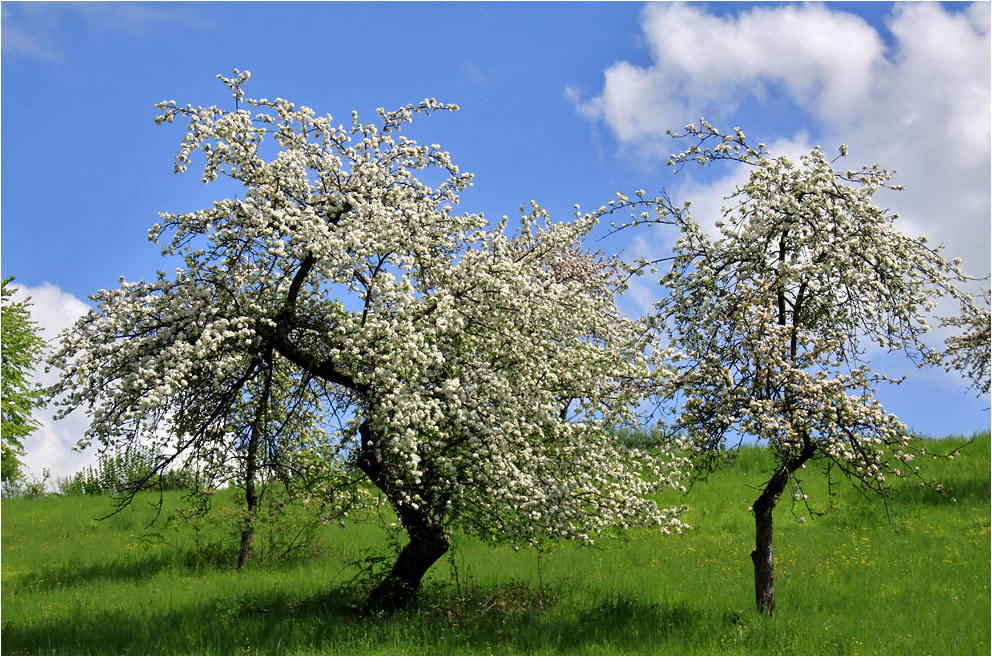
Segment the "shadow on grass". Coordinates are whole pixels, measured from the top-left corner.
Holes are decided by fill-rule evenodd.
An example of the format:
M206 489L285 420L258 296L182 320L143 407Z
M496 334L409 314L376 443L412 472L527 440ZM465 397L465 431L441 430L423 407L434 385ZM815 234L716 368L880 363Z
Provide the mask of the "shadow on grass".
M70 561L54 563L12 575L5 575L5 585L29 588L36 590L50 590L89 585L97 582L138 583L148 580L165 571L200 573L207 571L220 572L236 570L234 548L210 546L201 551L172 549L140 555L134 554L116 560L81 565ZM290 567L297 562L298 558L284 558L277 566Z
M556 587L536 589L525 583L511 582L492 589L478 589L461 596L423 591L414 607L389 621L420 628L420 645L436 653L580 654L630 653L649 652L670 640L676 644L684 644L684 639L707 631L713 624L712 614L681 604L652 603L626 594L594 595Z
M362 597L353 589L332 589L304 599L270 592L181 601L161 614L162 604L153 601L116 612L85 613L69 622L35 619L25 624L2 623L3 654L224 654L269 653L365 654L406 652L441 654L643 652L670 639L685 646L684 638L698 635L713 624L712 614L680 604L656 604L621 594L587 601L573 595L566 599L517 583L486 590L481 588L466 596L454 596L451 591L424 590L412 607L390 616L359 618L356 612Z
M118 582L138 582L152 578L158 573L178 565L174 557L166 555L150 555L143 558L122 560L84 565L68 562L52 564L10 577L9 584L14 586L29 587L36 590L62 589L101 581Z
M118 654L122 655L193 654L239 654L252 653L285 654L319 651L318 646L348 645L363 626L354 612L357 600L333 592L301 600L281 595L242 595L182 600L168 605L168 611L163 612L164 603L154 600L122 601L117 611L82 612L67 623L65 619L46 620L34 618L18 624L5 619L2 626L3 654Z
M582 651L590 646L598 646L622 648L626 644L634 648L645 643L657 643L664 640L692 636L696 628L706 622L698 610L694 610L684 603L668 604L646 602L632 597L618 596L605 601L579 614L577 618L562 634L562 640L558 647L563 652L573 652ZM675 643L685 643L678 639Z

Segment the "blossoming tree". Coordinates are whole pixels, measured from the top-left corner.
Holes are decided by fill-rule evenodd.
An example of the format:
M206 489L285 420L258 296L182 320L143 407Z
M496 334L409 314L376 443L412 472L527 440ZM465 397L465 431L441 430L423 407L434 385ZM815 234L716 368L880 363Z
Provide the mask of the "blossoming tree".
M656 375L644 355L643 330L619 313L614 301L623 275L616 263L583 251L580 243L606 209L555 224L535 203L512 231L507 218L491 229L481 214L453 214L459 195L472 182L437 145L420 145L399 133L414 116L457 109L431 100L378 114L378 123L362 123L354 112L349 128L287 101L246 98L243 88L248 72L223 81L233 94L234 110L161 104L158 122L189 121L175 169L185 172L198 150L204 158L204 183L224 176L242 184L244 195L189 213L165 214L150 234L167 256L182 256L182 266L154 281L127 282L93 297L99 307L67 334L53 362L65 372L60 388L66 409L88 406L93 418L87 438L111 445L134 439L157 445L172 458L195 451L199 457L226 450L238 436L247 441L274 433L276 406L293 439L331 446L329 463L346 463L327 495L338 494L341 514L361 500L367 486L347 477L357 468L389 503L409 536L390 573L367 597L367 610L386 610L405 606L428 568L449 548L449 532L455 525L493 539L525 543L568 538L588 541L608 528L647 523L666 532L681 527L674 509L660 509L649 496L661 486L677 485L678 459L626 449L607 430L629 418L640 391Z
M791 481L797 498L804 499L800 474L809 462L828 461L859 488L885 495L892 475L905 476L919 470L911 465L915 453L905 426L873 399L874 385L888 378L869 369L868 345L907 352L921 364L938 364L940 356L922 341L936 297L958 294L954 284L966 279L956 263L949 263L925 240L907 237L892 227L894 218L872 203L873 195L891 181L890 173L876 166L841 171L817 147L797 162L770 156L761 144L751 148L740 129L726 136L705 121L674 137L691 141L689 149L670 158L676 171L693 162L735 161L751 167L750 179L730 195L715 239L707 235L689 213L689 204L679 206L659 198L659 214L682 226L671 265L662 282L669 294L658 306L658 323L678 354L668 394L680 403L677 424L687 430L699 472L707 472L726 458L726 448L748 436L769 446L776 464L753 505L757 540L752 554L757 608L768 615L774 611L773 544L773 510Z

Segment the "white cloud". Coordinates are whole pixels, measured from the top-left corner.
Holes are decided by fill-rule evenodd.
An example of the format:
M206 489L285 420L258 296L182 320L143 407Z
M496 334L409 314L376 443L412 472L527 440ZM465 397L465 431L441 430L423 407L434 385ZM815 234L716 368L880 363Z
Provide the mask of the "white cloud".
M95 462L96 454L92 449L81 453L73 452L72 448L85 432L89 425L89 420L80 409L56 422L50 409L40 409L35 411L34 416L42 425L24 440L25 455L23 460L28 478L41 478L43 470L47 469L53 478L68 476ZM52 283L45 282L40 287L16 287L15 300L19 300L28 295L31 299L30 313L33 320L37 323L41 337L51 344L61 330L72 325L76 319L87 312L91 308L72 294L63 291ZM33 381L47 386L57 382L58 372L45 373L43 364L35 373Z
M31 299L31 305L30 309L32 318L38 325L43 339L50 342L56 338L61 330L70 326L81 316L90 310L90 306L73 295L46 281L40 286L34 288L18 287L14 298L22 298L28 295Z
M707 13L703 8L677 3L648 4L641 17L644 39L653 64L643 67L620 61L606 70L603 94L589 101L576 103L583 115L604 119L622 141L649 140L664 134L667 128L678 128L702 114L712 117L728 114L749 98L766 99L772 86L784 88L797 104L816 114L827 116L846 115L854 111L851 101L868 93L876 71L882 63L883 43L873 29L857 16L828 10L818 5L787 5L773 8L757 7L736 17L723 18Z
M851 145L862 149L853 153L862 161L874 161L899 171L898 181L908 189L889 200L891 207L902 215L906 232L931 235L948 246L948 256L962 256L967 270L981 277L989 272L990 215L992 208L990 197L992 122L990 83L992 56L987 8L951 15L937 5L922 4L898 5L888 24L898 43L887 75L878 79L872 93L864 99L858 117L849 123L831 125L835 133L858 135Z
M806 130L829 153L842 142L850 145L849 167L872 163L900 172L895 182L906 186L907 192L879 195L878 203L901 215L900 229L912 234L927 234L947 246L947 257L962 256L966 270L979 277L989 273L992 160L990 11L988 3L977 3L955 14L934 3L898 3L887 20L892 44L860 17L814 4L760 6L725 18L708 12L704 6L664 3L647 5L640 20L650 65L644 66L619 61L605 71L602 93L585 101L572 90L566 90L581 115L606 124L620 142L621 152L662 157L676 149L664 133L704 116L724 129L740 124L749 135L749 120L770 134L751 135L769 143L773 154L798 155L775 151L775 140L806 141L762 120L764 115L787 112L799 123L786 130ZM696 218L703 222L702 208L720 209L712 200L732 191L733 177L701 184L681 185L676 200L693 199Z

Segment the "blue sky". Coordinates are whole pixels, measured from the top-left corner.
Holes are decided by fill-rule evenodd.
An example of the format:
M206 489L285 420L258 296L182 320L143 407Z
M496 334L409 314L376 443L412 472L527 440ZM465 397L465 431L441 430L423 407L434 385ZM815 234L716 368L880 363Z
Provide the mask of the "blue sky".
M846 142L852 167L874 162L897 171L908 191L881 197L879 203L903 216L898 225L909 234L929 234L978 277L990 269L990 4L790 3L285 3L2 3L1 271L25 287L49 336L84 310L87 296L124 278L150 277L163 263L146 236L159 211L182 211L204 206L224 191L200 183L196 174L173 175L173 158L183 134L179 123L156 127L154 103L164 100L226 107L229 100L215 75L250 69L249 95L287 98L347 122L353 108L363 115L432 97L459 104L462 111L416 122L413 137L443 145L462 169L475 173L475 186L461 198L463 211L483 211L493 220L534 199L562 218L570 217L573 204L596 208L618 190L667 191L675 200L693 199L696 218L713 217L742 174L728 167L673 177L663 164L674 148L663 132L704 116L723 128L738 126L777 153L796 156L817 144L829 151ZM909 374L905 385L879 393L885 405L913 428L935 435L989 427L989 398L976 398L957 375L915 369L904 360L879 355L876 370ZM44 426L27 444L30 471L67 475L94 458L68 452L86 426L78 415L56 424L41 415ZM600 245L633 256L662 254L670 235L646 231L621 235ZM654 287L644 280L624 301L633 314L649 306Z

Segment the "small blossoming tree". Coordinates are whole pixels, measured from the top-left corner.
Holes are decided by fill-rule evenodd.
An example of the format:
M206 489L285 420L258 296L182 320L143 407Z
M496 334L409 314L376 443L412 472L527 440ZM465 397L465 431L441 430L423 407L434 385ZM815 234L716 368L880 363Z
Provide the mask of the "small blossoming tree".
M151 282L127 282L94 296L99 307L70 330L53 362L66 372L60 387L66 409L87 406L94 418L87 439L111 444L138 439L158 445L173 458L190 451L209 460L237 440L256 441L266 436L323 446L339 514L366 500L356 470L386 498L409 537L391 572L367 597L367 610L387 610L405 606L427 570L449 547L449 532L457 526L492 539L531 543L564 538L586 540L609 528L645 523L667 532L680 526L675 510L658 508L650 496L661 486L676 485L678 460L626 449L607 430L629 418L639 393L656 375L644 355L643 330L619 313L614 300L624 273L616 262L582 251L581 242L606 209L556 224L534 203L513 230L506 219L491 229L481 214L453 214L459 193L472 183L437 145L419 145L400 133L413 116L457 109L431 100L390 112L379 110L378 123L362 123L354 113L349 128L282 99L251 99L243 95L247 72L223 80L234 97L234 111L161 103L159 122L189 121L175 169L185 172L197 150L204 154L204 182L225 176L244 185L242 195L194 212L166 215L150 232L167 256L182 256L182 267Z
M860 489L886 495L890 478L916 472L907 428L873 399L874 385L888 378L869 369L869 345L907 352L921 364L937 364L940 356L922 341L936 297L957 294L955 283L966 279L956 263L949 263L923 238L913 239L894 230L893 217L872 203L873 194L890 183L890 173L876 166L839 171L817 147L797 162L770 156L760 144L752 148L740 130L725 136L705 121L674 137L693 142L685 152L672 156L670 163L677 171L690 162L735 161L751 167L750 180L730 195L715 239L708 236L689 213L689 204L678 206L663 198L658 200L659 215L682 226L669 272L661 279L669 295L658 306L658 325L678 355L667 395L679 402L677 425L687 430L699 472L705 473L726 459L726 448L748 436L768 446L777 462L753 505L757 541L752 554L757 608L768 615L774 611L773 546L773 510L789 483L803 500L800 474L809 462L828 461Z

